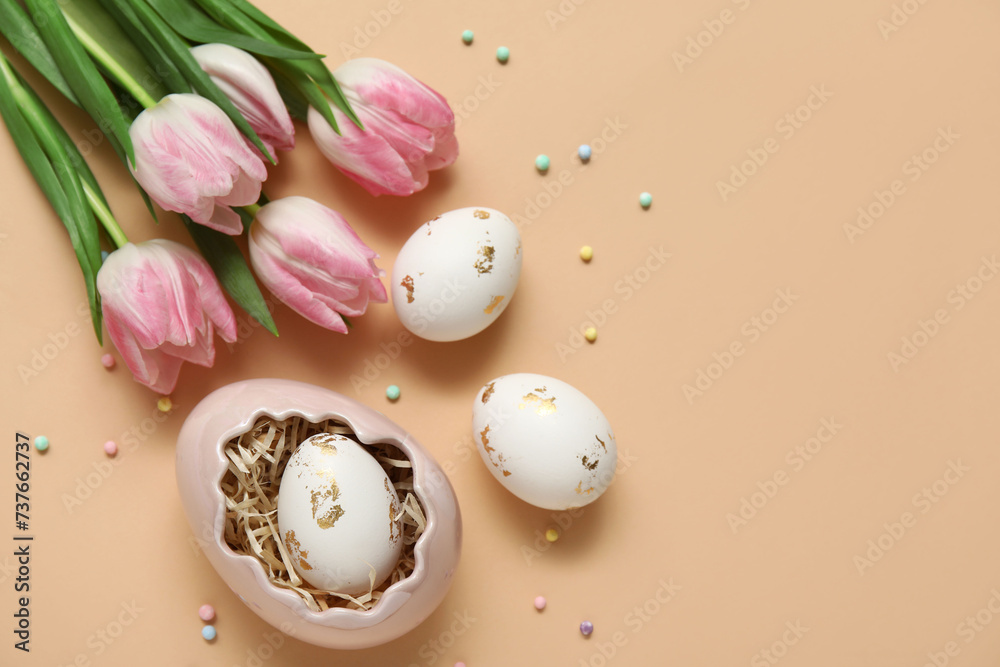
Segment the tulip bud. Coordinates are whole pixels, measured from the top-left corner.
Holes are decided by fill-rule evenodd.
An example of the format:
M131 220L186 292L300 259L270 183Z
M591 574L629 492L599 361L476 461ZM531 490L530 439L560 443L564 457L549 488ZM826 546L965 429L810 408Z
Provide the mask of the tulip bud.
M213 366L215 354L213 335L215 326L224 340L235 343L237 326L234 316L209 265L201 255L176 242L156 238L137 245L129 243L111 253L98 272L97 287L101 295L103 316L110 337L137 381L162 394L169 394L174 390L183 360L209 367Z
M454 114L442 96L394 65L374 58L361 58L345 62L333 72L345 95L365 127L362 131L338 109L330 105L342 134L337 134L315 108L309 107L308 126L321 152L346 175L376 196L382 194L408 195L427 187L429 170L441 169L453 163L458 156L458 146L454 133Z
M275 157L275 149L286 151L294 149L294 127L288 111L269 71L255 57L240 49L225 44L213 43L195 46L189 51L198 63L246 119L271 154Z
M364 313L370 301L387 302L387 293L380 280L384 272L375 265L374 259L380 256L363 242L340 214L308 198L294 196L272 201L261 208L250 228L249 237L250 260L254 270L264 285L284 303L309 320L332 331L348 333L342 315L354 317Z
M227 234L239 234L242 230L242 224L238 214L229 207L254 204L260 196L261 183L268 176L264 164L226 114L209 100L194 94L172 94L165 97L156 105L140 113L128 130L135 150L135 164L128 165L133 175L150 197L164 209L186 214L197 222Z

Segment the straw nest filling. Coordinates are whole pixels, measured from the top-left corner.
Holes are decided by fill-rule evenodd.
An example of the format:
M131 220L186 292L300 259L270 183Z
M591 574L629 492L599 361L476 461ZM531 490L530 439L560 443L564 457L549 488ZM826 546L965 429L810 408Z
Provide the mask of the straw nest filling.
M413 490L412 464L399 448L387 443L363 444L347 425L332 419L313 423L301 417L292 417L282 421L262 415L251 429L226 443L224 451L230 462L220 485L226 500L226 510L224 531L227 544L235 553L255 557L264 568L272 585L296 592L312 611L321 611L334 607L362 610L371 610L389 586L408 577L415 568L415 543L427 526L424 511ZM292 565L292 559L280 538L277 516L277 503L282 472L295 449L307 438L320 433L340 434L354 440L372 454L385 471L396 490L400 502L403 544L401 555L391 575L378 587L371 586L368 593L357 597L313 588L299 576ZM375 572L373 568L371 575L373 585Z

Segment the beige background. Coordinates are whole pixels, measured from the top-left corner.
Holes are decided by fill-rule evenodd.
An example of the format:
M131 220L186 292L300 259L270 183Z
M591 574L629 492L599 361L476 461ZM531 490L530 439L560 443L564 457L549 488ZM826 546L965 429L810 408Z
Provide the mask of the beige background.
M266 186L271 197L303 193L341 210L378 253L386 271L411 230L440 212L468 205L490 206L521 217L526 262L517 296L493 328L465 342L411 344L367 387L351 383L402 330L389 304L373 307L347 337L326 332L278 306L279 339L248 325L238 346L220 345L214 370L185 366L168 420L154 423L156 396L133 382L123 364L108 374L79 304L85 297L66 234L1 132L0 300L3 310L3 435L0 544L12 545L14 430L49 436L52 449L32 463L32 654L12 651L13 546L0 546L0 663L23 665L249 665L273 653L267 664L490 665L767 665L766 649L783 665L925 665L931 657L962 667L994 666L1000 651L1000 620L986 606L1000 586L998 399L1000 284L985 261L1000 254L1000 206L996 194L1000 148L1000 4L985 0L898 2L900 29L883 34L895 8L890 0L825 3L784 0L652 2L363 0L344 3L265 1L261 6L337 64L346 46L399 64L447 96L459 117L460 159L415 197L372 199L325 162L300 124L296 152L283 155ZM278 637L228 590L193 544L174 483L174 441L185 415L209 391L239 378L280 375L333 388L383 411L424 442L448 471L466 517L464 555L448 598L421 627L387 646L356 653L333 652ZM611 420L628 465L604 497L575 517L529 508L498 486L471 447L471 400L484 381L515 370L558 376L589 394ZM90 159L131 239L186 236L173 215L154 227L105 144ZM770 139L768 161L723 202L717 184ZM845 228L898 179L896 201L851 243ZM942 321L912 359L894 369L889 357L938 313ZM613 303L595 344L574 349L571 337L609 299ZM680 71L675 61L706 22L722 32ZM798 463L794 450L816 436L825 418L841 426L812 459ZM65 344L38 375L23 380L17 370L54 339ZM762 487L774 495L734 532L730 517ZM207 601L218 609L218 640L204 643L196 608ZM545 551L532 552L539 534L559 522L563 537ZM80 140L93 127L62 104L58 109ZM812 88L831 94L803 109L797 129L781 121L809 101ZM111 437L124 447L109 474L101 444ZM109 644L124 603L142 609ZM663 268L644 273L651 246L671 254ZM716 377L702 395L684 396L701 370ZM869 567L858 562L880 538L890 549ZM725 370L710 365L736 342L743 351ZM591 164L583 168L573 154L584 141L596 145ZM795 297L781 315L768 312L780 289ZM553 157L547 177L533 170L534 155ZM921 172L910 160L925 151L936 161ZM643 189L656 197L649 212L636 204ZM499 44L512 49L506 67L493 58ZM393 382L403 397L390 405L382 393ZM583 243L596 249L588 266L576 254ZM588 641L576 629L584 618L596 626ZM541 615L531 605L539 593L550 601ZM459 41L464 28L476 30L471 48ZM955 289L981 289L968 301ZM623 278L645 281L630 293Z

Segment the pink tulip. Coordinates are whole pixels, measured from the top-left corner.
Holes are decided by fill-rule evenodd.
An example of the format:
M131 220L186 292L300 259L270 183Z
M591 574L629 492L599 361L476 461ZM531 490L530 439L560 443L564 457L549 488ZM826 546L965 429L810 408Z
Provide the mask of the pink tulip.
M97 287L102 299L102 311L110 337L137 381L162 394L170 394L175 387L183 360L209 367L213 366L215 354L213 337L214 327L218 327L221 337L228 342L235 342L237 331L235 318L208 263L196 252L176 242L156 238L137 245L129 243L110 254L97 275Z
M140 113L131 126L129 132L135 151L135 164L129 166L135 178L153 200L165 209L186 214L195 221L227 234L239 234L242 230L241 218L229 207L253 204L259 198L262 182L268 175L263 162L224 112L207 99L191 94L172 94L165 97L156 105Z
M442 96L394 65L374 58L360 58L343 63L333 74L365 127L363 132L335 107L331 108L342 134L338 135L316 109L311 107L308 112L309 128L322 153L338 168L372 194L408 195L427 187L429 171L443 168L453 163L458 155L458 146L454 133L454 114Z
M196 46L189 51L202 68L242 114L274 157L276 149L284 151L292 150L295 144L293 124L287 109L270 73L257 59L243 50L224 44L213 43Z
M357 316L364 313L370 301L387 302L387 293L380 280L385 272L377 267L373 259L380 256L364 243L340 214L308 198L292 196L270 202L259 210L249 232L249 248L251 263L260 280L284 303L309 320L330 330L342 333L349 332L341 316Z

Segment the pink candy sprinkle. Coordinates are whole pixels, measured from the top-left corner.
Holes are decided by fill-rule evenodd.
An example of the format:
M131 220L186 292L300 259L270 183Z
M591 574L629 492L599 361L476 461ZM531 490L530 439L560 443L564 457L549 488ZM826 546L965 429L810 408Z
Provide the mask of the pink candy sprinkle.
M112 457L116 455L118 450L117 444L114 441L110 440L104 444L103 448L106 454Z
M456 662L454 665L454 667L466 667L466 663L462 662Z
M539 611L541 611L545 608L547 603L546 598L542 597L543 596L539 596L535 598L534 603L535 608Z
M215 615L215 610L213 606L208 604L205 604L200 607L198 611L199 616L203 621L208 622L214 619Z
M101 358L101 363L105 368L110 369L114 367L116 363L114 356L110 354L104 354Z

